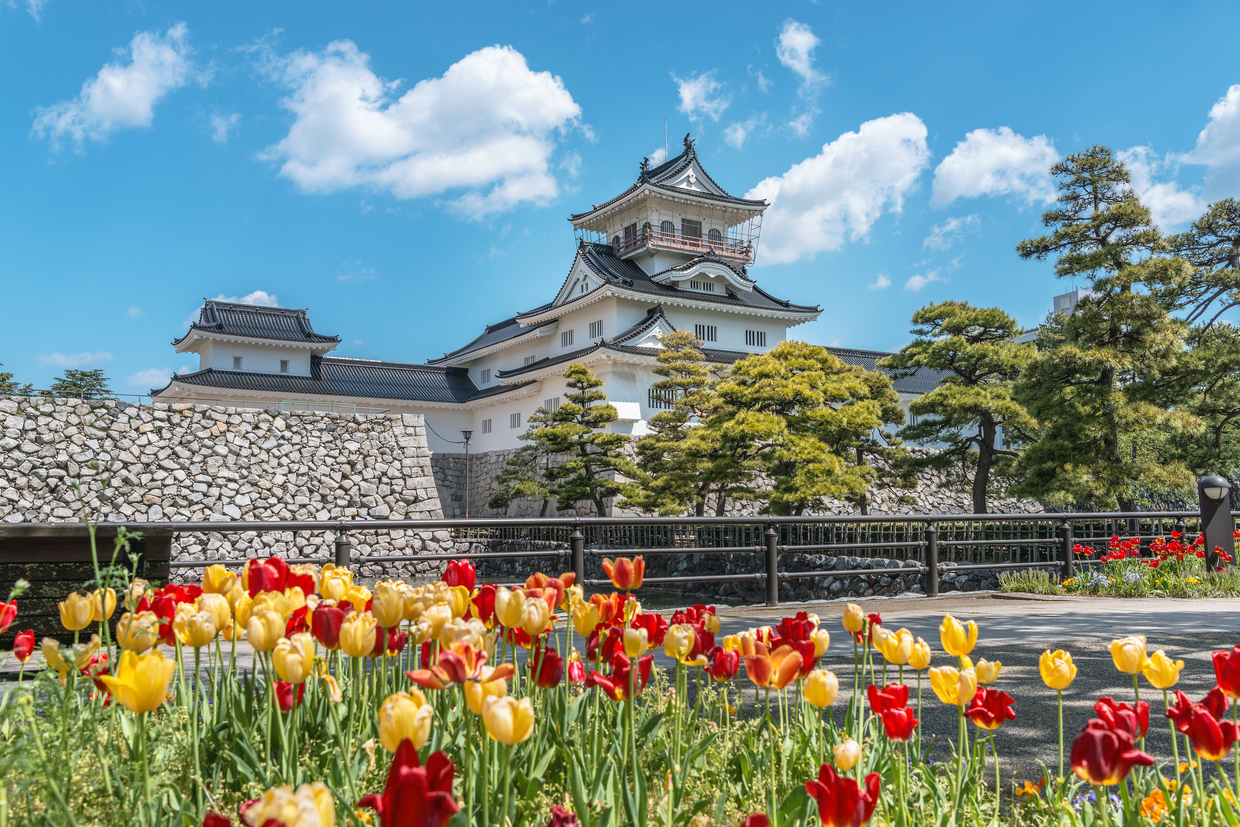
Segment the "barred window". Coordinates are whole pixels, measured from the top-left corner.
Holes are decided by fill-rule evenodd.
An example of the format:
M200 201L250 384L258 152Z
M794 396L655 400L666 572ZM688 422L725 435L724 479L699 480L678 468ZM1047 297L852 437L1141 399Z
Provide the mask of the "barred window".
M525 357L523 364L526 366L531 365L535 360L535 356L531 355Z
M544 402L543 407L550 412L556 411L560 405L561 399L559 397L546 399Z
M491 374L491 369L485 369L480 371L480 383L485 384L490 382Z
M717 342L717 327L713 325L696 324L694 328L696 338L704 342Z
M766 331L745 330L745 340L746 346L753 347L766 347Z
M571 330L561 332L561 347L564 348L572 346L574 342L574 331Z
M484 434L488 434L492 432L492 419L484 419L481 424L481 432Z
M589 326L589 337L592 339L597 338L601 338L603 334L603 320L598 320L600 321L591 322Z
M648 407L652 409L668 409L672 407L674 402L674 391L651 388L648 391Z
M715 292L715 283L703 280L690 280L689 285L690 289L706 292Z
M514 429L520 427L521 421L521 413L511 413L510 416L510 429Z

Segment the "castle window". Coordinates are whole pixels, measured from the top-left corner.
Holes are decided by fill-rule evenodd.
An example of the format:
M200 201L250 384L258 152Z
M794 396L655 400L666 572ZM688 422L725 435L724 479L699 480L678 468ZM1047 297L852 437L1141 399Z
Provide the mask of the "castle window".
M514 429L520 427L521 421L521 413L511 413L510 416L510 429Z
M488 434L492 432L492 419L484 419L481 424L481 432L484 434Z
M635 241L637 234L637 227L636 223L633 223L624 227L624 244L627 246Z
M675 226L673 222L669 220L663 220L660 225L660 231L663 236L675 238Z
M289 374L289 360L280 360L280 373L285 374Z
M491 369L485 369L480 372L480 384L486 384L490 382L491 374Z
M766 331L745 330L745 338L746 346L753 347L766 347Z
M704 342L717 342L717 327L713 325L695 324L695 337Z
M612 243L613 249L617 250L620 248L621 240L619 235L613 236Z
M709 240L713 243L722 243L722 235L719 229L711 228L708 233Z
M601 338L603 334L603 321L601 320L589 323L589 337L592 339L597 338Z
M242 370L243 358L238 356L234 356L232 362L233 360L233 370Z
M532 364L535 360L535 355L531 355L524 358L523 365L528 366Z
M648 239L651 235L652 229L650 222L645 222L642 226L642 233L643 237Z
M650 388L648 391L648 407L651 409L668 409L673 406L674 396L672 391Z
M550 412L555 412L560 405L560 400L557 396L556 398L545 399L543 407Z
M564 348L572 346L574 342L574 331L571 330L561 332L561 347Z
M702 239L702 226L700 221L688 219L682 219L681 224L681 233L683 237L689 238Z
M689 285L689 289L707 292L715 292L715 283L703 280L690 280Z

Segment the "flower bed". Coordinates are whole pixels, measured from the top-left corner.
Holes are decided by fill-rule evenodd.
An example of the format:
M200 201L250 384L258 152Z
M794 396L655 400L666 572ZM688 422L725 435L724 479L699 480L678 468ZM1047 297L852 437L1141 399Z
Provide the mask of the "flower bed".
M666 615L641 610L642 558L605 562L614 591L586 596L569 575L531 577L521 589L477 584L470 563L451 562L441 582L417 588L390 580L365 589L342 568L296 566L272 558L249 561L240 575L212 566L200 585L153 588L113 567L100 568L93 593L68 595L59 608L73 646L45 639L40 647L48 667L7 687L0 700L0 824L298 827L464 825L827 825L1116 824L1237 825L1240 647L1213 654L1217 686L1198 702L1173 689L1184 666L1132 636L1111 643L1112 661L1134 683L1132 703L1100 698L1090 719L1063 722L1063 693L1077 676L1070 653L1046 651L1039 664L1045 689L1059 697L1059 757L1045 778L1013 790L998 786L1000 756L1014 745L1003 731L1020 713L1020 699L1002 691L1002 664L978 656L987 649L976 624L943 617L938 649L850 603L840 619L844 641L832 644L829 621L804 613L724 638L713 607L697 606ZM1174 754L1155 758L1144 750L1152 708L1137 697L1142 680L1160 691ZM923 732L923 700L954 709L954 733ZM32 634L21 632L14 653L23 666L37 648ZM0 607L0 630L21 620L13 596ZM113 635L103 623L119 599L126 609ZM841 680L859 703L837 704ZM238 666L253 648L254 669ZM654 668L657 649L671 665Z

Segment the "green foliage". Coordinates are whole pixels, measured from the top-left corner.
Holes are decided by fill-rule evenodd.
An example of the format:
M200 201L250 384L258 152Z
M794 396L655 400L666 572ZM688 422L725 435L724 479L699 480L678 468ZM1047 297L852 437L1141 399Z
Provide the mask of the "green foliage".
M909 459L915 469L930 467L948 472L948 479L971 490L974 513L987 513L987 496L996 477L1010 474L1011 461L1018 455L1014 447L1028 438L1036 425L1024 406L1013 397L1013 382L1036 355L1036 346L1014 342L1021 331L1017 321L999 308L976 308L964 302L948 301L920 308L912 317L914 340L896 355L880 361L879 366L894 369L896 377L907 376L922 368L945 373L939 386L910 403L910 412L920 419L900 430L899 436L906 440L945 444L943 451ZM1008 444L1000 444L1001 431Z
M998 591L1002 593L1026 593L1044 595L1056 595L1064 593L1064 589L1050 573L1043 571L1026 569L999 573L999 586Z
M629 434L609 433L606 428L619 419L615 407L607 403L605 393L595 390L604 384L587 367L573 363L564 373L567 383L566 400L551 415L547 423L530 437L549 454L565 458L546 469L545 476L560 511L577 502L592 502L599 517L606 514L606 499L635 491L635 485L619 477L638 478L642 473L624 453L624 447L630 440Z
M91 399L105 397L111 394L107 378L101 369L86 370L68 369L63 376L57 378L53 383L49 393L43 395L84 399Z
M489 508L506 511L517 499L542 499L540 516L545 516L552 493L547 482L546 473L551 464L551 458L542 444L537 441L536 435L549 421L551 414L546 408L539 407L527 420L527 430L518 438L529 443L518 450L505 461L505 465L496 479L496 489L486 504Z
M0 371L0 395L28 395L33 387L30 384L22 385L15 380L12 373ZM4 363L0 363L1 368Z
M1170 316L1180 291L1188 284L1192 269L1182 258L1166 256L1167 246L1129 185L1129 173L1108 148L1096 146L1053 166L1060 192L1057 206L1042 216L1051 234L1021 242L1017 248L1022 258L1056 258L1056 275L1083 279L1093 294L1081 300L1071 312L1050 316L1039 337L1039 356L1028 364L1018 382L1016 398L1024 403L1039 425L1041 438L1022 453L1017 466L1020 479L1016 492L1052 501L1067 499L1130 511L1140 488L1174 486L1185 482L1188 471L1182 464L1153 463L1122 451L1123 440L1135 434L1183 431L1198 427L1198 420L1187 411L1167 410L1158 400L1160 379L1175 370L1183 349L1183 324Z

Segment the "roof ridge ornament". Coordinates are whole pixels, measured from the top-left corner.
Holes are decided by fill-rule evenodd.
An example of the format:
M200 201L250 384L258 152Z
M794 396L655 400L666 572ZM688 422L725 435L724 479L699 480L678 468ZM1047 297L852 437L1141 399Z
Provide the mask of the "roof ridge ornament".
M683 141L686 152L691 154L695 154L695 142L691 138L691 133L686 133Z
M639 181L649 181L650 177L649 173L651 168L649 158L644 156L640 164L640 168Z

